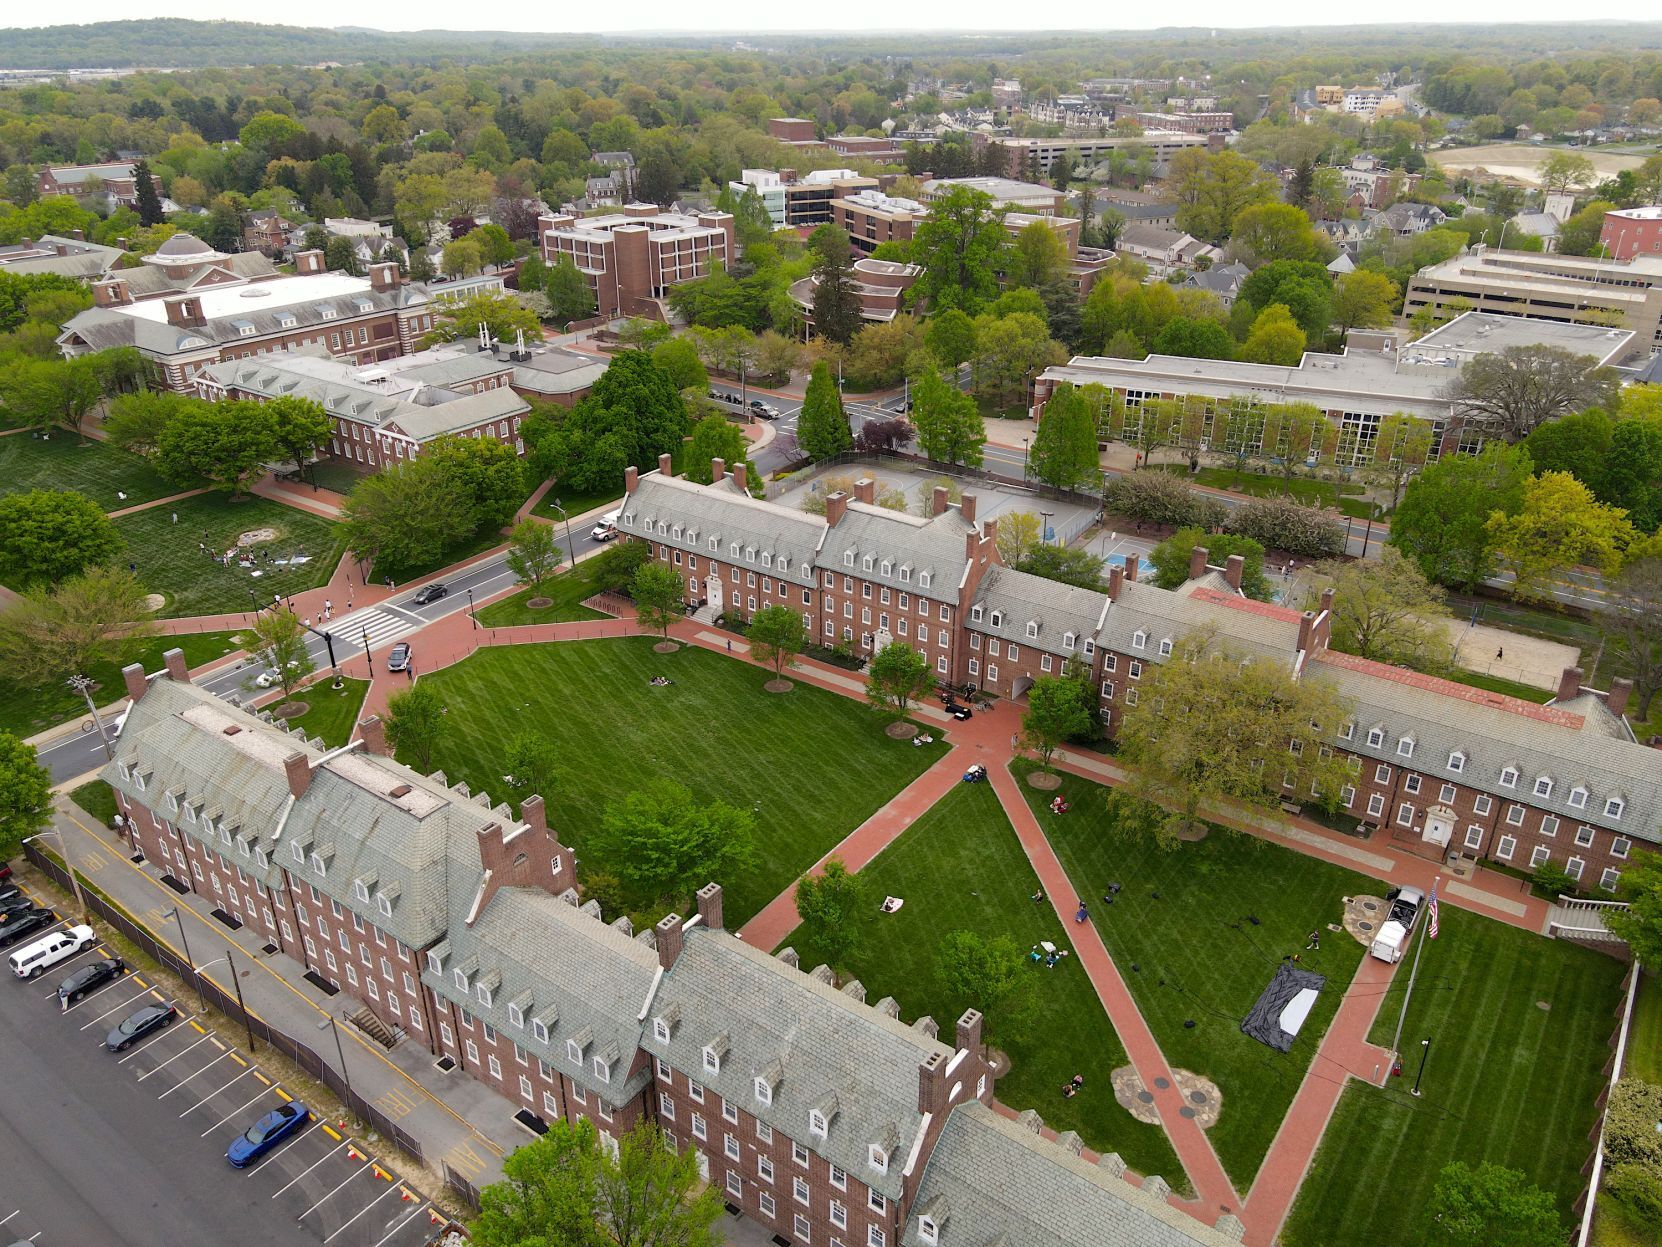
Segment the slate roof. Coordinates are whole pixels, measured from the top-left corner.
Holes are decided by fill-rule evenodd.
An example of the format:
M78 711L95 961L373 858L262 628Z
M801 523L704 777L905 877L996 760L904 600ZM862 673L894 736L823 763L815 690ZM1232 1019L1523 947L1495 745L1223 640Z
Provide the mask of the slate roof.
M954 600L968 568L966 536L971 529L956 507L950 507L941 515L926 519L850 500L842 521L827 533L815 562L819 568L840 573L855 571L865 578L897 589L941 600Z
M934 1053L951 1058L954 1049L726 933L695 926L685 932L684 947L658 990L642 1038L642 1046L793 1139L806 1143L831 1162L888 1197L900 1198L906 1159L923 1122L918 1108L920 1064ZM835 1112L824 1140L809 1135L809 1109L824 1110L829 1096L835 1096ZM653 1034L652 1019L678 1009L680 1015L667 1044ZM886 1139L893 1141L885 1173L869 1164L868 1147ZM704 1067L703 1048L720 1038L727 1045L717 1073ZM759 1102L754 1079L771 1071L778 1074L769 1105Z
M1241 285L1252 271L1244 264L1237 262L1227 264L1215 265L1206 270L1190 274L1188 284L1211 292L1225 299L1233 299Z
M624 533L704 556L754 567L758 573L810 587L816 580L814 556L827 531L824 520L793 508L747 498L734 487L704 486L651 471L640 477L635 491L625 496L617 524ZM734 543L740 548L737 556L732 553Z
M49 166L49 171L58 185L77 185L94 176L104 181L117 180L131 180L134 175L134 162L116 162L110 163L79 166Z
M474 893L451 891L451 920L440 974L424 963L422 978L437 994L451 1000L611 1105L619 1106L638 1093L651 1075L650 1062L630 1077L640 1038L640 1017L660 967L654 949L565 899L528 888L504 888L495 893L471 927L465 921ZM567 1041L586 1032L589 1038L579 1062L569 1059ZM467 992L455 983L455 968L476 965ZM476 988L493 977L499 980L491 991L491 1005L484 1005ZM598 1055L610 1063L607 1079L600 1078L593 1063ZM532 1022L541 1022L548 1041L538 1039ZM472 848L475 875L478 867L477 847L462 845L459 850Z
M86 280L97 280L116 267L125 254L121 249L48 234L40 237L33 246L26 248L19 244L0 247L0 272L19 274L52 274ZM57 254L55 248L61 245L66 254Z
M428 406L406 403L385 421L386 426L393 426L419 442L462 430L490 421L506 419L527 413L530 409L529 404L508 386L457 396L449 401Z
M1093 640L1111 604L1106 592L1086 589L1000 566L991 568L978 584L968 620L969 629L1068 657L1084 657L1086 640ZM1039 624L1037 637L1027 635L1030 621ZM1071 648L1064 644L1064 638L1071 633L1075 642ZM1000 622L993 623L995 612Z
M1331 651L1322 651L1305 667L1308 677L1329 679L1354 706L1355 733L1345 746L1361 755L1419 771L1435 779L1457 780L1486 792L1560 815L1566 822L1596 826L1624 836L1655 842L1662 840L1662 752L1612 735L1603 719L1577 712L1577 703L1543 706ZM1627 803L1620 819L1605 815L1605 802L1614 796ZM1554 780L1550 797L1534 795L1535 780L1543 775ZM1504 788L1499 781L1507 766L1519 769L1516 787ZM1589 793L1584 809L1571 806L1571 793L1579 785ZM1449 756L1458 751L1467 755L1461 772L1448 769ZM1403 736L1415 740L1411 759L1397 753ZM1368 731L1376 725L1385 731L1378 747L1368 745Z
M917 1199L901 1235L902 1247L932 1247L919 1234L919 1216L929 1215L938 1225L938 1247L1183 1247L1223 1247L1236 1241L1170 1206L1167 1202L977 1102L968 1102L953 1109L922 1173Z
M180 276L175 276L164 267L150 265L122 271L119 275L127 282L129 292L133 298L138 299L189 290L205 277L219 270L247 283L280 276L279 271L262 252L252 251L222 256L217 260L196 265Z
M1145 582L1127 580L1109 611L1098 645L1140 660L1164 661L1158 650L1162 639L1175 643L1186 634L1204 629L1214 632L1217 641L1249 655L1259 655L1290 663L1296 658L1299 612L1225 593L1198 582L1190 582L1172 592ZM1139 648L1134 642L1137 631L1144 632L1144 644Z

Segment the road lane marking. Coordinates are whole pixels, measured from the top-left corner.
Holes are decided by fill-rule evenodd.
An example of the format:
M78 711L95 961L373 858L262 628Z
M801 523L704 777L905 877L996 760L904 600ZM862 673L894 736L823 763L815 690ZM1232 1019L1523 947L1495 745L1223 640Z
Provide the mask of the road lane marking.
M226 1056L228 1052L222 1052L207 1064L188 1075L182 1080L157 1097L160 1099L166 1098L174 1092L188 1085L193 1078L216 1064Z
M420 1202L419 1206L412 1208L410 1212L401 1218L394 1219L398 1222L393 1225L391 1230L372 1247L382 1247L391 1238L418 1216L426 1212L432 1205L428 1202Z
M373 1200L368 1203L356 1214L323 1240L325 1244L330 1243L339 1235L388 1196L394 1193L398 1189L396 1183L392 1183Z
M248 1101L203 1131L199 1137L204 1138L209 1134L221 1128L228 1122L245 1111L271 1090L269 1082L261 1091Z

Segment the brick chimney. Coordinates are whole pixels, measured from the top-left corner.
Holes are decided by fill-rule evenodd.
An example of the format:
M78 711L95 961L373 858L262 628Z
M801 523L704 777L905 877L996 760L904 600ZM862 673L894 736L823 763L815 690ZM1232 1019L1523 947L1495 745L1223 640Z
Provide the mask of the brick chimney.
M635 466L631 465L626 468L625 475L625 488L626 494L631 494L636 491L639 475L638 470Z
M294 259L297 275L312 275L324 273L326 267L323 250L302 250L294 255Z
M1624 714L1633 688L1633 681L1623 678L1612 679L1606 698L1607 709L1613 714L1620 716Z
M968 1009L956 1022L956 1037L957 1047L962 1050L968 1050L972 1056L979 1058L982 1054L982 1042L983 1016L976 1009Z
M163 298L167 322L176 327L193 327L202 325L205 319L203 314L200 296L192 295L179 295Z
M700 888L696 894L697 909L705 927L718 930L723 928L723 891L719 884L712 882Z
M521 805L520 812L521 820L529 826L531 830L540 833L547 833L546 809L544 799L539 795L534 794L525 798Z
M372 289L379 292L389 292L397 289L401 283L397 262L379 262L369 265L369 277Z
M103 308L125 306L132 302L128 281L124 278L113 276L93 284L92 289L96 306Z
M1133 553L1125 557L1123 564L1125 579L1132 581L1137 581L1141 558Z
M719 484L725 477L725 460L720 457L713 457L711 461L711 484Z
M667 477L673 475L672 462L672 456L668 453L662 453L658 459L658 470L660 474Z
M183 651L178 648L172 648L164 652L163 659L168 676L177 683L190 683L189 671Z
M69 237L76 242L86 242L85 232L78 228L69 230Z
M363 742L365 751L371 754L387 757L391 756L383 720L377 715L372 715L358 722L359 735Z
M1107 592L1111 600L1117 600L1123 589L1125 577L1123 568L1117 564L1109 567L1108 586Z
M733 465L732 472L732 477L736 485L741 492L748 493L748 472L747 465L742 461Z
M1561 675L1556 694L1555 701L1562 702L1570 700L1580 695L1584 673L1583 669L1578 666L1572 666L1564 669Z
M309 759L304 752L296 751L284 758L284 767L291 795L297 798L303 796L309 788L312 772Z
M846 512L848 497L844 492L838 491L826 496L826 518L829 526L835 527L842 519Z
M1320 596L1320 609L1325 613L1331 614L1335 598L1335 591L1331 586L1323 590Z
M943 1113L948 1106L947 1099L945 1070L950 1058L945 1053L937 1051L932 1053L919 1064L918 1110L921 1115L933 1115Z
M932 491L930 516L937 517L944 513L949 505L949 490L944 486L936 485Z
M135 702L142 697L148 688L148 680L142 664L134 663L123 667L122 672L127 694Z
M1240 590L1244 573L1244 556L1237 554L1228 556L1225 563L1224 574L1226 580L1233 589Z
M1312 611L1304 611L1301 616L1299 622L1297 649L1301 651L1310 650L1312 643L1316 618L1316 613Z
M875 481L869 477L862 477L854 483L854 493L855 499L866 505L875 505Z
M977 500L975 495L968 493L961 495L960 506L961 518L967 523L973 524L976 518L977 506Z
M1194 546L1191 551L1188 573L1188 579L1193 580L1205 575L1208 569L1209 550L1202 546Z
M682 917L672 912L659 921L654 929L656 946L660 965L666 971L672 968L681 951L684 940Z

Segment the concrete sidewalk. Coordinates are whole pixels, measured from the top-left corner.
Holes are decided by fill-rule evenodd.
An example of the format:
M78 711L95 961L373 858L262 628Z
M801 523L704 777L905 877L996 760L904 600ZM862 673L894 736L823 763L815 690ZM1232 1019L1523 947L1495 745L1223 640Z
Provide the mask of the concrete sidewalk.
M351 1087L419 1141L426 1163L436 1172L446 1163L479 1188L500 1178L503 1155L533 1137L512 1118L517 1107L460 1069L440 1072L431 1053L416 1038L406 1038L389 1052L344 1019L356 1006L345 993L332 997L305 978L305 968L281 952L267 953L264 933L250 925L234 931L211 916L212 902L194 893L180 895L162 883L156 866L131 862L126 846L66 797L59 796L54 824L76 869L168 947L180 952L179 927L168 914L176 906L194 962L207 965L228 948L238 957L242 990L248 1009L272 1026L316 1051L332 1068L339 1065L331 1036L318 1028L331 1014L336 1019ZM222 964L203 976L229 991L231 986Z

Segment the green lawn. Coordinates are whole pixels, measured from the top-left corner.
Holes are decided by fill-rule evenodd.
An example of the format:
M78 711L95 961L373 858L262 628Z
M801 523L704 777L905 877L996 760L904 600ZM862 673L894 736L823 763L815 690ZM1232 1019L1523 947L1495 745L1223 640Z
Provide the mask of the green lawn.
M327 747L334 748L345 744L350 737L369 687L369 681L343 678L343 688L337 691L331 687L332 681L326 676L307 687L296 692L295 700L305 701L310 707L307 712L287 721L289 726L301 726L310 737L320 737Z
M1331 508L1339 507L1345 498L1357 498L1365 492L1361 485L1343 484L1296 475L1290 478L1277 474L1237 471L1231 467L1209 466L1192 473L1185 464L1164 464L1166 470L1208 487L1262 497L1290 495L1305 505L1318 505ZM1357 513L1364 517L1372 512L1364 503Z
M518 731L537 730L553 741L560 761L547 800L550 825L579 851L608 804L652 778L674 779L704 801L720 798L757 810L759 865L746 878L723 880L729 922L737 928L936 759L944 745L917 747L887 738L877 717L844 697L803 684L783 696L761 691L769 673L719 654L690 647L670 656L653 653L651 637L485 648L460 663L422 678L442 691L449 709L446 738L436 754L435 766L498 800L518 797L503 782L502 750ZM659 673L677 681L670 687L650 687L648 681Z
M71 791L70 796L74 803L104 826L110 826L118 810L114 792L109 784L101 780L92 780Z
M877 897L893 895L905 898L903 910L886 916L874 909L862 923L865 939L850 968L873 1001L892 994L907 1021L927 1013L947 1036L964 1009L984 1002L957 999L939 982L935 950L943 933L964 928L989 936L1009 935L1024 949L1043 939L1068 948L1073 940L1050 906L1032 902L1038 881L991 786L959 784L861 872ZM1177 1189L1187 1188L1187 1177L1161 1128L1136 1122L1113 1098L1111 1072L1129 1061L1083 969L1070 957L1053 969L1029 962L1036 984L1036 1014L1017 1040L1000 1040L996 1016L990 1021L989 1039L1011 1054L1011 1071L997 1083L998 1098L1014 1109L1033 1108L1056 1130L1075 1129L1094 1150L1118 1152L1134 1170L1162 1175ZM806 969L824 960L799 929L784 942L795 947ZM1084 1094L1066 1100L1059 1090L1076 1072L1085 1076Z
M187 664L193 668L242 648L241 634L233 632L208 632L173 636L154 636L130 643L114 662L94 665L87 673L97 682L92 695L98 705L112 704L126 695L120 668L131 662L140 662L149 673L163 668L162 652L177 647L185 653ZM0 678L0 729L26 737L78 716L91 723L83 697L57 681L42 689L28 689Z
M1626 1052L1625 1076L1636 1077L1654 1084L1662 1084L1662 983L1653 971L1642 976L1635 1003Z
M1223 1093L1220 1121L1207 1132L1238 1191L1248 1189L1364 954L1358 942L1324 928L1342 919L1342 897L1379 886L1363 876L1250 836L1216 829L1204 840L1164 852L1142 837L1126 838L1115 830L1102 785L1065 775L1061 791L1071 808L1058 818L1047 809L1054 794L1021 786L1081 897L1089 899L1100 932L1170 1064L1211 1077ZM1328 977L1327 986L1290 1052L1283 1055L1241 1033L1239 1026L1285 955L1298 952L1304 966ZM1322 948L1303 952L1310 930L1322 929ZM1113 881L1123 886L1111 908L1101 901ZM1012 768L1020 776L1032 768L1020 763Z
M1550 701L1555 696L1555 691L1492 675L1460 668L1453 668L1447 672L1447 678L1459 683L1540 704Z
M479 622L485 627L495 627L554 622L569 622L607 618L605 614L582 605L583 600L594 595L596 589L590 577L591 562L566 570L546 581L539 587L528 587L477 611ZM526 603L536 598L549 598L552 605L533 610Z
M372 472L344 460L328 458L313 464L308 470L308 475L315 475L316 482L321 488L348 495L356 484Z
M1586 1183L1579 1171L1593 1149L1589 1139L1624 966L1611 957L1444 906L1441 937L1425 948L1403 1036L1406 1072L1385 1091L1352 1081L1341 1098L1281 1239L1289 1247L1351 1246L1388 1225L1392 1242L1424 1242L1426 1209L1440 1169L1453 1161L1497 1163L1524 1171L1531 1182L1555 1193L1568 1226L1571 1203ZM1370 1036L1375 1043L1389 1044L1397 1022L1400 996L1393 991ZM1433 1038L1419 1100L1409 1094L1423 1038Z
M564 529L560 512L553 505L558 501L569 517L576 517L589 510L622 499L624 491L621 479L615 487L591 492L561 491L557 486L541 499L533 510L533 514L551 519L561 526L560 531L563 540ZM580 539L586 533L578 531L578 526L574 523L572 533L574 539ZM584 525L584 531L593 524Z
M270 604L274 592L295 593L327 583L346 549L342 525L271 500L253 497L234 502L227 494L215 492L183 499L175 506L154 508L114 521L128 548L118 559L136 563L140 580L150 589L168 596L163 615L182 616L249 611L255 602ZM234 547L239 533L259 529L275 529L275 538L257 544L275 559L305 554L310 561L293 568L278 568L262 562L258 578L235 564L226 568L199 550L206 529L209 548L224 551Z
M75 435L59 428L45 441L24 433L0 437L0 495L43 489L65 489L83 492L107 512L133 506L181 492L181 487L166 480L141 457L94 440L83 446ZM128 495L124 501L118 497L118 490Z

